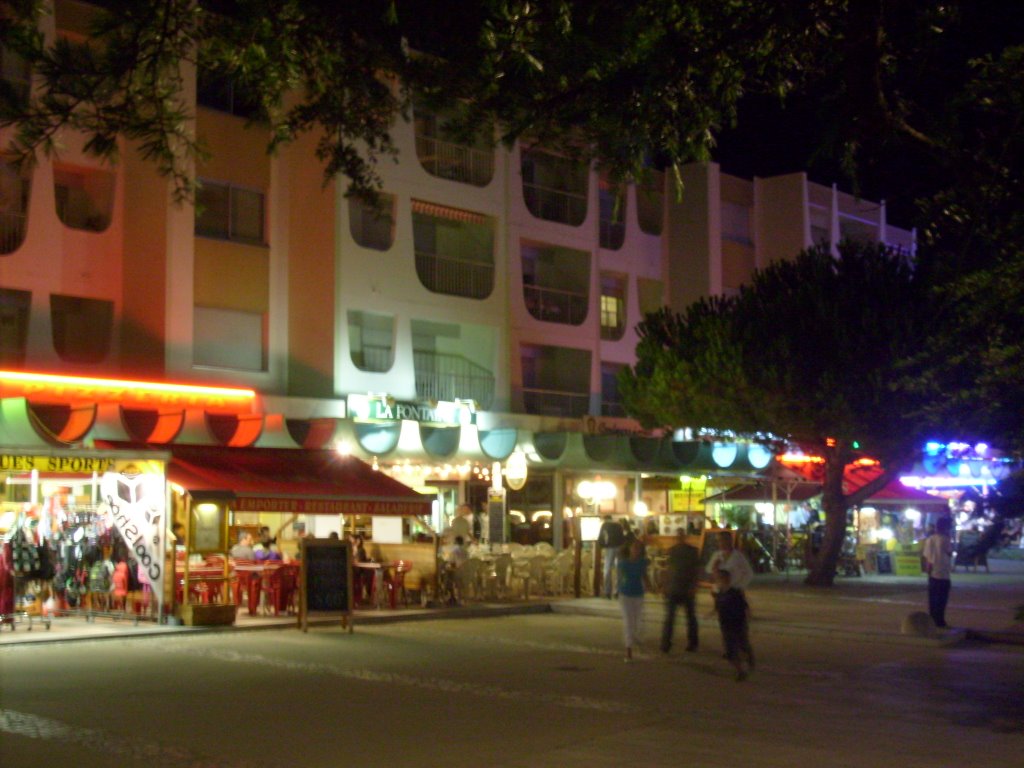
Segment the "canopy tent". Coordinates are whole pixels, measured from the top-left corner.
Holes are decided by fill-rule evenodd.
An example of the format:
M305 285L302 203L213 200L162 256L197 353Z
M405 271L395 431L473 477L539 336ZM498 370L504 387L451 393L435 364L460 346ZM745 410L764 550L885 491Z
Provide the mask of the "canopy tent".
M278 448L238 448L172 444L163 449L171 455L167 465L167 479L195 497L231 497L234 511L387 516L430 516L431 498L376 470L360 459L329 450ZM126 448L123 444L109 443L110 447Z
M808 479L806 475L784 467L773 468L771 477L751 483L740 485L706 498L705 503L725 503L750 504L766 502L787 503L799 503L808 501L821 495L822 487L819 481ZM898 479L894 479L860 503L864 506L905 505L945 505L947 500L904 485ZM851 464L845 468L843 484L844 493L850 494L877 478L883 470L876 464L867 465ZM773 499L772 482L777 483Z

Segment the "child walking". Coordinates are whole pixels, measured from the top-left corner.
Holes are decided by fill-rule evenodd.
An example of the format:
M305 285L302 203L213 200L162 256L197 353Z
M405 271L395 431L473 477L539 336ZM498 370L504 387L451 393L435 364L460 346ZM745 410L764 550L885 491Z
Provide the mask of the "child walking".
M722 634L726 657L737 670L736 681L744 681L754 667L754 655L750 644L748 623L749 607L743 592L731 585L731 576L728 570L718 569L716 573L717 591L714 596L715 608Z

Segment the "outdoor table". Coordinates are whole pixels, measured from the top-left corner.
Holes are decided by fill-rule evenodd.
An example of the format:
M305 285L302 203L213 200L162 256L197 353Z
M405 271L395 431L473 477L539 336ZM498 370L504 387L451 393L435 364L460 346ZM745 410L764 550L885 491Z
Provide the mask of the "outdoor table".
M369 561L354 562L355 567L367 571L371 576L371 601L379 610L384 602L385 580L388 575L392 576L402 564L400 561L382 563ZM396 608L396 590L393 590L390 601L390 608Z

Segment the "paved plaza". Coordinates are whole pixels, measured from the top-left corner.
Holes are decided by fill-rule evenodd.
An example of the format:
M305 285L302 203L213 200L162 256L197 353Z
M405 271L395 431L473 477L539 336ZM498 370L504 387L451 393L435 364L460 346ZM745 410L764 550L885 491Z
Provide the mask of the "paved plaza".
M248 768L276 766L581 766L888 766L932 768L968 762L973 766L1015 766L1024 752L1024 648L1013 608L1024 601L1024 568L994 564L991 573L958 574L949 614L954 633L922 639L900 634L899 619L924 605L923 579L843 579L831 590L808 590L793 576L760 577L750 592L758 667L749 680L737 684L721 654L720 640L705 597L701 599L701 648L696 654L656 652L662 602L651 597L645 607L645 645L636 662L624 663L617 603L595 598L524 605L490 605L444 611L368 612L350 634L336 626L313 627L307 634L278 624L213 631L181 628L124 627L71 640L58 638L63 629L4 632L0 652L0 754L4 768L34 768L41 765Z

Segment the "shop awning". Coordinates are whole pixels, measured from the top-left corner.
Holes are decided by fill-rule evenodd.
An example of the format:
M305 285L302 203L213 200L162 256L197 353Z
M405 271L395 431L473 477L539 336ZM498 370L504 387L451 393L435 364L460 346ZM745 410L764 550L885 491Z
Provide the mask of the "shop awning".
M170 445L171 457L167 467L168 480L180 486L194 496L229 494L234 497L233 506L234 511L391 516L430 515L432 499L377 471L361 459L328 450L261 448L231 448L212 446Z

